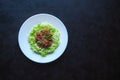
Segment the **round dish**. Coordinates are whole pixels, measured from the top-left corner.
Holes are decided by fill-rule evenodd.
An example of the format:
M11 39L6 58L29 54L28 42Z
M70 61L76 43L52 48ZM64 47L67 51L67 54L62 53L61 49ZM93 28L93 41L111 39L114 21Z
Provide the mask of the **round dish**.
M31 60L38 63L46 63L51 62L55 60L61 56L65 50L68 42L68 34L67 30L65 26L62 22L61 20L60 20L56 17L52 15L48 14L37 14L33 16L32 16L25 21L22 25L19 31L18 37L18 41L20 48L25 56ZM30 31L34 25L41 23L43 22L47 22L51 24L58 30L59 30L60 34L60 43L58 47L56 48L54 52L44 57L40 56L42 55L37 54L30 49L30 45L28 41L28 36L30 32Z

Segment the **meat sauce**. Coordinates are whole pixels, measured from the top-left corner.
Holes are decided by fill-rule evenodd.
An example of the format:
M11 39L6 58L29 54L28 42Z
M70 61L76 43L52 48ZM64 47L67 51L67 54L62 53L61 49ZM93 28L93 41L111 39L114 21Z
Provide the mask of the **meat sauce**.
M43 48L47 48L47 47L51 46L53 40L52 39L52 32L51 34L50 30L46 29L42 29L44 30L41 30L36 33L35 40L38 46Z

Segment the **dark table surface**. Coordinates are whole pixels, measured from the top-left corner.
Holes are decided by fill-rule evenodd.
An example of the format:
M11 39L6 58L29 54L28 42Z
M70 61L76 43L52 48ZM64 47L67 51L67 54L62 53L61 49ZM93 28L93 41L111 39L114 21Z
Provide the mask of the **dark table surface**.
M119 54L120 52L120 7L119 5L120 1L114 0L0 0L0 80L119 80L120 66L119 67L120 62L119 58L120 58ZM23 22L28 18L33 15L37 14L39 13L48 13L54 15L63 21L64 25L65 24L68 31L69 36L69 40L67 48L64 53L60 58L53 62L46 64L41 64L35 63L26 58L21 51L18 44L18 32Z

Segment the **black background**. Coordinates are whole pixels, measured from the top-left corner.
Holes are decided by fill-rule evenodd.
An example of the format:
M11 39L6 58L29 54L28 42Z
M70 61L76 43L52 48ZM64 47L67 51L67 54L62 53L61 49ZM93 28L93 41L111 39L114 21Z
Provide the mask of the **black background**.
M119 67L120 61L119 62L120 55L119 57L120 51L120 7L119 5L120 1L114 0L0 0L0 80L119 80L120 66ZM28 18L33 15L37 14L40 13L48 13L53 15L61 19L66 26L69 36L69 40L67 48L62 56L54 62L46 64L41 64L35 63L26 58L21 51L18 44L18 32L23 22Z

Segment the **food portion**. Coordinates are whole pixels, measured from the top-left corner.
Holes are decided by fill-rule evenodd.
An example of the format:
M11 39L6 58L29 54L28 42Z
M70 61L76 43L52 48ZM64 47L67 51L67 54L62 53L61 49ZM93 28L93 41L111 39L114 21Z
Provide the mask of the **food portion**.
M52 32L48 29L44 29L39 31L36 33L35 39L38 46L43 48L47 48L47 47L51 46L53 40L52 39Z
M28 41L30 45L30 48L35 52L41 55L42 56L46 56L46 55L51 53L57 48L59 44L59 40L60 34L58 30L50 24L46 22L40 24L38 24L33 27L28 37Z

